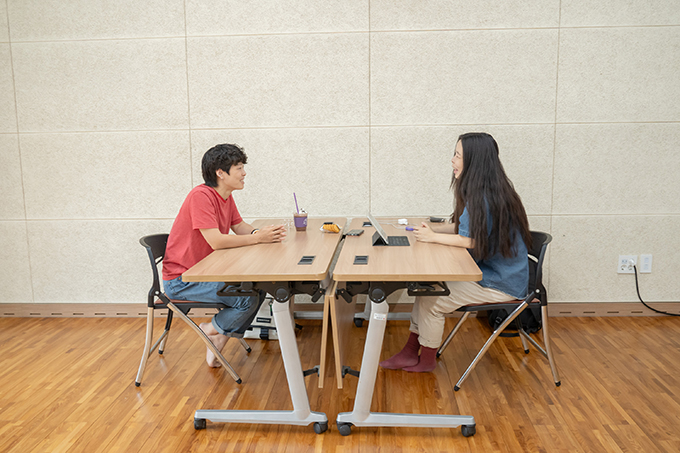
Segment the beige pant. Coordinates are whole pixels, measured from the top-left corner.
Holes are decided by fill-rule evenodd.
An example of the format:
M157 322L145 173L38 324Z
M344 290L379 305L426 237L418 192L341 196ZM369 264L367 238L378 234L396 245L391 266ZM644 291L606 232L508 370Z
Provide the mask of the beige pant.
M437 348L441 345L445 322L445 314L451 313L463 306L473 304L496 302L507 302L517 299L497 290L483 287L475 282L445 282L450 290L450 296L417 296L411 314L411 320L410 331L419 335L419 342L423 347Z

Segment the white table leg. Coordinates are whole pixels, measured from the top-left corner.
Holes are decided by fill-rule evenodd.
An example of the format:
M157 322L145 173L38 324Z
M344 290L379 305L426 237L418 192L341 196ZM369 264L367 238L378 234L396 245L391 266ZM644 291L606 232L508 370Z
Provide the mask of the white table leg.
M314 428L317 433L321 433L327 429L328 420L325 413L311 411L295 336L293 320L289 308L290 301L282 303L276 301L272 307L279 337L279 341L293 406L293 411L241 410L196 410L194 424L197 429L205 428L205 419L214 422L243 423L276 424L281 424L305 426L314 423Z
M351 426L392 427L443 427L454 428L463 425L463 435L468 436L473 435L475 431L475 422L474 417L461 415L438 415L418 414L384 413L370 412L370 406L372 401L388 312L388 304L371 302L372 308L366 339L353 411L339 414L336 421L339 430L342 435L348 435L351 431Z

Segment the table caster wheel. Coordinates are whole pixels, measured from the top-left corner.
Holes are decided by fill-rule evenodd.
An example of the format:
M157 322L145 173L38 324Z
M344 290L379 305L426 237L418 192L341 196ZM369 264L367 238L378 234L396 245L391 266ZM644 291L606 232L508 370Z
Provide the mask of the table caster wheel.
M314 430L316 434L320 434L328 430L328 423L326 422L315 422L313 425Z
M338 430L342 436L347 436L351 434L351 430L352 424L350 423L337 423Z
M194 428L197 430L206 429L206 420L204 419L194 419Z
M462 434L464 437L468 437L473 436L476 432L476 425L462 425L461 430Z
M361 318L354 318L354 323L356 327L362 327L363 325L363 321L365 321Z

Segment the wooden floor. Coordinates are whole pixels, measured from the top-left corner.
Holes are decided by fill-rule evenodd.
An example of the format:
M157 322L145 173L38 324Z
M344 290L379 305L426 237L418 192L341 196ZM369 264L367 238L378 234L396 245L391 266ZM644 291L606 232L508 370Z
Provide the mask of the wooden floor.
M443 413L474 415L478 433L465 439L458 429L354 428L350 436L342 437L334 424L337 413L351 411L357 379L347 375L344 390L335 388L331 372L324 380L325 388L318 390L318 376L306 377L312 410L327 413L330 429L319 436L309 427L209 423L206 430L193 430L193 414L196 409L292 409L277 341L250 340L253 350L248 356L235 340L228 343L224 353L243 378L243 385L235 384L224 371L211 369L204 364L204 348L193 332L177 320L164 357L152 356L141 388L133 386L140 357L145 325L144 319L0 318L0 451L5 452L276 452L333 451L512 452L680 452L680 324L677 318L551 318L556 358L563 386L555 388L547 362L536 350L525 356L517 338L500 339L457 393L452 388L488 333L481 320L470 319L457 339L442 356L435 372L424 374L379 370L373 411ZM306 321L298 336L304 369L319 364L320 321ZM384 358L399 350L407 335L406 321L389 322L382 354ZM366 328L355 327L353 368L359 369Z

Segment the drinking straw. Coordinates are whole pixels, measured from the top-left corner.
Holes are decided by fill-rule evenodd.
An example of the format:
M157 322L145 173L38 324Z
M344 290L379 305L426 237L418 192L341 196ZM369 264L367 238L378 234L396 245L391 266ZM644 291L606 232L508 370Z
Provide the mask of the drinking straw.
M297 213L299 214L299 209L296 196L295 192L293 193L296 206Z

